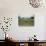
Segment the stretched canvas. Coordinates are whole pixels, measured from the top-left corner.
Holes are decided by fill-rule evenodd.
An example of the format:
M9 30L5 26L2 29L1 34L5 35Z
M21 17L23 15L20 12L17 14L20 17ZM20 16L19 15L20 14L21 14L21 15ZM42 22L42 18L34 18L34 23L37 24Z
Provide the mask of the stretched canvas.
M18 16L18 25L21 26L34 26L34 16L28 17L24 17Z

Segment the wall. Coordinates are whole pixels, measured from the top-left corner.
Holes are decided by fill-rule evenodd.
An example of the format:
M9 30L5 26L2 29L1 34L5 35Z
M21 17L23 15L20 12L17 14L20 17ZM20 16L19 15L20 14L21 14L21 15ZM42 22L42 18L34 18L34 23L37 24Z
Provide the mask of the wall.
M45 32L45 24L44 26L45 22L44 19L45 21L45 15L44 17L46 10L46 8L44 8L45 6L43 4L44 7L36 8L31 7L29 4L28 0L0 0L0 5L1 3L0 8L0 15L1 17L5 16L8 17L12 17L13 19L12 25L10 31L7 32L11 35L12 35L11 38L13 35L14 39L16 38L18 40L26 40L30 38L28 37L32 37L35 33L37 35L37 39L42 40L46 39L45 38L44 34ZM18 18L19 14L21 16L31 16L32 15L35 14L35 26L33 27L19 27L18 24ZM4 37L0 36L0 40L1 39ZM1 33L3 32L1 31L0 35L3 35Z
M45 29L44 34L44 39L46 39L46 15L45 17L45 21L44 19L45 23L44 26L45 24L45 28L44 31Z

